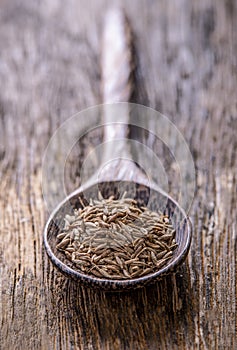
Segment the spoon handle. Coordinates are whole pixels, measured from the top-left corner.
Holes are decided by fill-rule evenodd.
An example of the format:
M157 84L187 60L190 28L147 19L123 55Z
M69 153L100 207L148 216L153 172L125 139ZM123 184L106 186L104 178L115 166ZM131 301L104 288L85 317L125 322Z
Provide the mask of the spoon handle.
M108 12L105 19L102 43L102 57L101 61L102 65L102 95L104 103L123 102L128 102L131 98L133 87L132 75L134 68L134 63L132 51L132 35L129 23L123 11L119 9L113 9Z
M134 85L133 77L134 69L134 59L132 51L132 33L127 19L123 11L117 8L113 9L114 10L109 11L105 19L102 43L102 56L101 60L102 80L102 98L104 104L119 102L129 102L133 91ZM104 130L104 142L114 141L116 139L120 139L118 150L116 146L117 143L114 143L115 147L112 147L109 143L104 156L104 159L114 158L120 156L126 156L126 154L130 154L127 143L129 116L129 111L128 104L126 103L122 107L123 113L121 113L121 108L119 109L120 113L116 113L116 106L109 105L105 105L103 110ZM112 148L113 154L110 154Z

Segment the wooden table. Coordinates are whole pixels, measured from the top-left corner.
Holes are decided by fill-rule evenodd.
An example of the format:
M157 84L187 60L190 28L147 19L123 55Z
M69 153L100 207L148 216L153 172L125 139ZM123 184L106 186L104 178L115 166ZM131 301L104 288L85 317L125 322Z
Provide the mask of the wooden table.
M192 245L187 262L177 274L169 277L151 287L121 294L109 294L84 288L59 274L48 260L42 244L42 234L45 222L48 217L41 188L42 159L50 137L65 120L75 113L100 102L100 69L99 62L101 27L109 1L42 1L38 3L32 1L2 0L0 6L0 141L0 233L0 291L1 349L155 349L236 349L236 258L237 120L237 33L236 29L237 9L235 0L132 1L123 3L132 25L136 38L135 46L139 57L136 102L152 107L168 116L183 134L195 159L197 187L195 197L190 214L194 230ZM68 185L71 190L78 184L72 175Z

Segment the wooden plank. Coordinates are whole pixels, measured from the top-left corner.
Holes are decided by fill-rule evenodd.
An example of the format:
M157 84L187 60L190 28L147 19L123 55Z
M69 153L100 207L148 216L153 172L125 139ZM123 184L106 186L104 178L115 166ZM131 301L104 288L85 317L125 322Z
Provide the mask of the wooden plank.
M192 151L197 171L197 190L191 212L194 229L193 242L187 263L176 275L145 289L122 294L110 294L87 289L68 280L55 270L49 262L42 246L42 231L48 215L41 188L42 158L50 138L59 125L76 112L100 102L100 70L99 61L101 28L104 14L110 1L68 1L64 3L44 1L38 3L13 0L0 3L0 141L0 316L2 349L207 349L234 349L236 345L236 231L237 109L236 105L237 73L237 36L235 28L237 13L235 1L157 1L123 2L134 29L139 63L135 101L153 107L168 116L182 132ZM71 191L80 181L75 174L78 167L74 160L74 168L68 172L67 187Z

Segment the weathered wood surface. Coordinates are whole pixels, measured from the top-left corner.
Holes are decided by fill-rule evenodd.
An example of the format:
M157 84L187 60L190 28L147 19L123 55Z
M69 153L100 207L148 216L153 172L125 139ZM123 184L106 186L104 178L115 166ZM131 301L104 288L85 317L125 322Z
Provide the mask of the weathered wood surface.
M99 61L101 26L109 1L30 1L4 1L0 2L0 160L0 233L0 289L1 349L208 349L236 349L236 232L237 114L237 33L236 29L237 15L236 1L232 0L160 1L123 2L136 36L136 48L139 54L139 69L136 101L153 107L171 118L188 141L195 160L197 173L197 190L191 212L194 229L192 245L187 263L179 273L149 288L123 294L107 294L86 289L64 278L50 264L42 246L42 233L47 215L41 189L41 170L42 158L50 137L60 124L75 112L100 102L100 72ZM75 187L76 179L71 177L70 189Z

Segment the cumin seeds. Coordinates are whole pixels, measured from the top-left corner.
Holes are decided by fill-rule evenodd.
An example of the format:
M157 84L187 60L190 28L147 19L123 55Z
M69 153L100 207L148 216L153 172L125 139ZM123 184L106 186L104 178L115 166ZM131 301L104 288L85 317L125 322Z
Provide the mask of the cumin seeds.
M75 268L84 273L98 278L117 279L125 279L138 278L159 270L172 258L174 250L178 247L175 238L175 231L168 216L159 212L157 213L152 211L146 207L140 207L135 199L127 198L125 192L121 199L114 199L112 196L105 200L99 192L98 199L90 199L89 204L87 206L79 196L79 199L82 208L74 210L74 215L65 215L63 229L57 234L57 244L56 248L62 252L73 264Z

